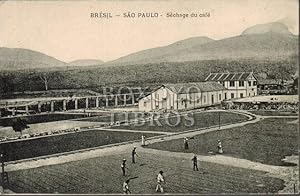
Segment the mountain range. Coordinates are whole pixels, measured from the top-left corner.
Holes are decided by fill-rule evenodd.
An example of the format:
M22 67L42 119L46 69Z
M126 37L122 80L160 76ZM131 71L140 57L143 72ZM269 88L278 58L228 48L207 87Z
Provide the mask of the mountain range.
M39 52L26 49L16 48L0 48L0 70L11 70L33 68L69 67L78 66L90 66L95 65L108 66L125 65L142 64L166 62L175 62L194 61L218 59L235 59L235 60L248 58L257 59L281 59L293 56L298 55L298 35L294 35L289 31L287 26L278 22L261 24L250 27L244 30L239 36L231 37L219 40L214 40L207 37L194 37L179 41L166 46L148 49L136 52L109 62L104 62L100 60L88 59L77 60L69 63L63 62L47 55Z
M67 65L66 63L59 60L55 58L39 52L27 49L17 48L6 48L2 47L1 49L0 47L0 70L10 70L23 69L36 68L57 67L63 67Z
M198 37L186 39L164 47L154 48L141 51L128 55L107 63L108 64L143 64L148 63L171 62L196 61L202 60L223 59L230 59L253 58L257 59L268 58L280 58L298 54L298 36L293 35L284 24L275 22L271 23L258 25L248 28L239 36L227 38L219 40L213 40L207 37Z

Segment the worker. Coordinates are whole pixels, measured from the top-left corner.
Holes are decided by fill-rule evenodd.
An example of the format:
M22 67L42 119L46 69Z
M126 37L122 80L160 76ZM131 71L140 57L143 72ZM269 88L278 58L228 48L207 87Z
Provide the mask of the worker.
M195 154L193 158L192 157L193 165L193 171L196 171L194 170L199 171L198 168L198 162L197 157Z
M184 139L184 148L185 150L189 149L188 142L188 138L186 136Z
M156 191L157 193L159 189L161 193L164 193L164 190L162 184L165 183L165 180L163 175L163 171L160 171L157 177L157 182Z
M223 150L221 141L219 140L218 139L217 149L217 153L222 154L223 154Z
M145 141L146 139L146 138L143 134L142 136L142 140L141 143L142 141L142 146L145 146L145 142L147 141Z
M126 159L123 159L121 166L123 176L126 176L126 169L128 169L126 166Z
M124 194L128 194L131 193L130 188L129 190L129 185L128 185L130 180L128 179L124 182L123 183L123 192Z
M136 146L135 145L132 151L132 163L136 164L135 163L135 156L137 156L136 150Z

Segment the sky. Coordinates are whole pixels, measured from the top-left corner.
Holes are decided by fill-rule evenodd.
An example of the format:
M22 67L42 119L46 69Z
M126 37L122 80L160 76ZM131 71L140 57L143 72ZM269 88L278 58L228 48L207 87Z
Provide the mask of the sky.
M163 0L159 1L145 0L134 0L110 1L106 0L92 1L0 1L0 47L19 48L25 48L38 51L66 62L81 59L100 59L104 61L110 61L128 54L145 49L167 45L188 38L198 36L206 36L216 40L239 35L248 27L259 24L279 21L286 24L291 32L298 35L299 27L299 9L298 0L184 0ZM201 14L209 13L210 17L202 17L186 18L165 16L170 12L174 14ZM113 18L92 18L90 14L100 12L111 13ZM160 17L147 18L137 17L138 13L158 13ZM136 18L127 18L122 15L129 12L136 13Z

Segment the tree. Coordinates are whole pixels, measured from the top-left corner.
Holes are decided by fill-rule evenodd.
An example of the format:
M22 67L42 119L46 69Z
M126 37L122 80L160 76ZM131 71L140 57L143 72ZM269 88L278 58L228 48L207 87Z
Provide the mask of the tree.
M14 92L15 89L14 88L15 86L13 82L15 77L11 74L5 74L7 73L1 74L0 72L0 97L3 98L8 97L6 96L10 97L8 96L13 92Z
M27 126L27 121L25 119L21 119L19 118L14 120L13 119L12 127L15 132L20 132L21 136L22 135L22 131L25 129L29 128L28 124Z
M45 87L45 91L49 90L48 89L49 75L45 74L47 73L42 73L38 76L40 76L40 78L44 83Z

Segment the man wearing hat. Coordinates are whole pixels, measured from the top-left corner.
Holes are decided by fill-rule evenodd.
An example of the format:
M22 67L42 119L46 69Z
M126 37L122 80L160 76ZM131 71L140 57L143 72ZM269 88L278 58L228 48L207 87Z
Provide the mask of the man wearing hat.
M137 156L136 150L136 146L135 145L132 151L132 163L136 164L135 163L135 156Z
M189 149L188 142L188 138L186 136L184 139L184 149L187 150Z
M125 175L126 177L126 171L124 170L128 169L126 166L126 159L123 159L121 166L122 172L124 177Z

